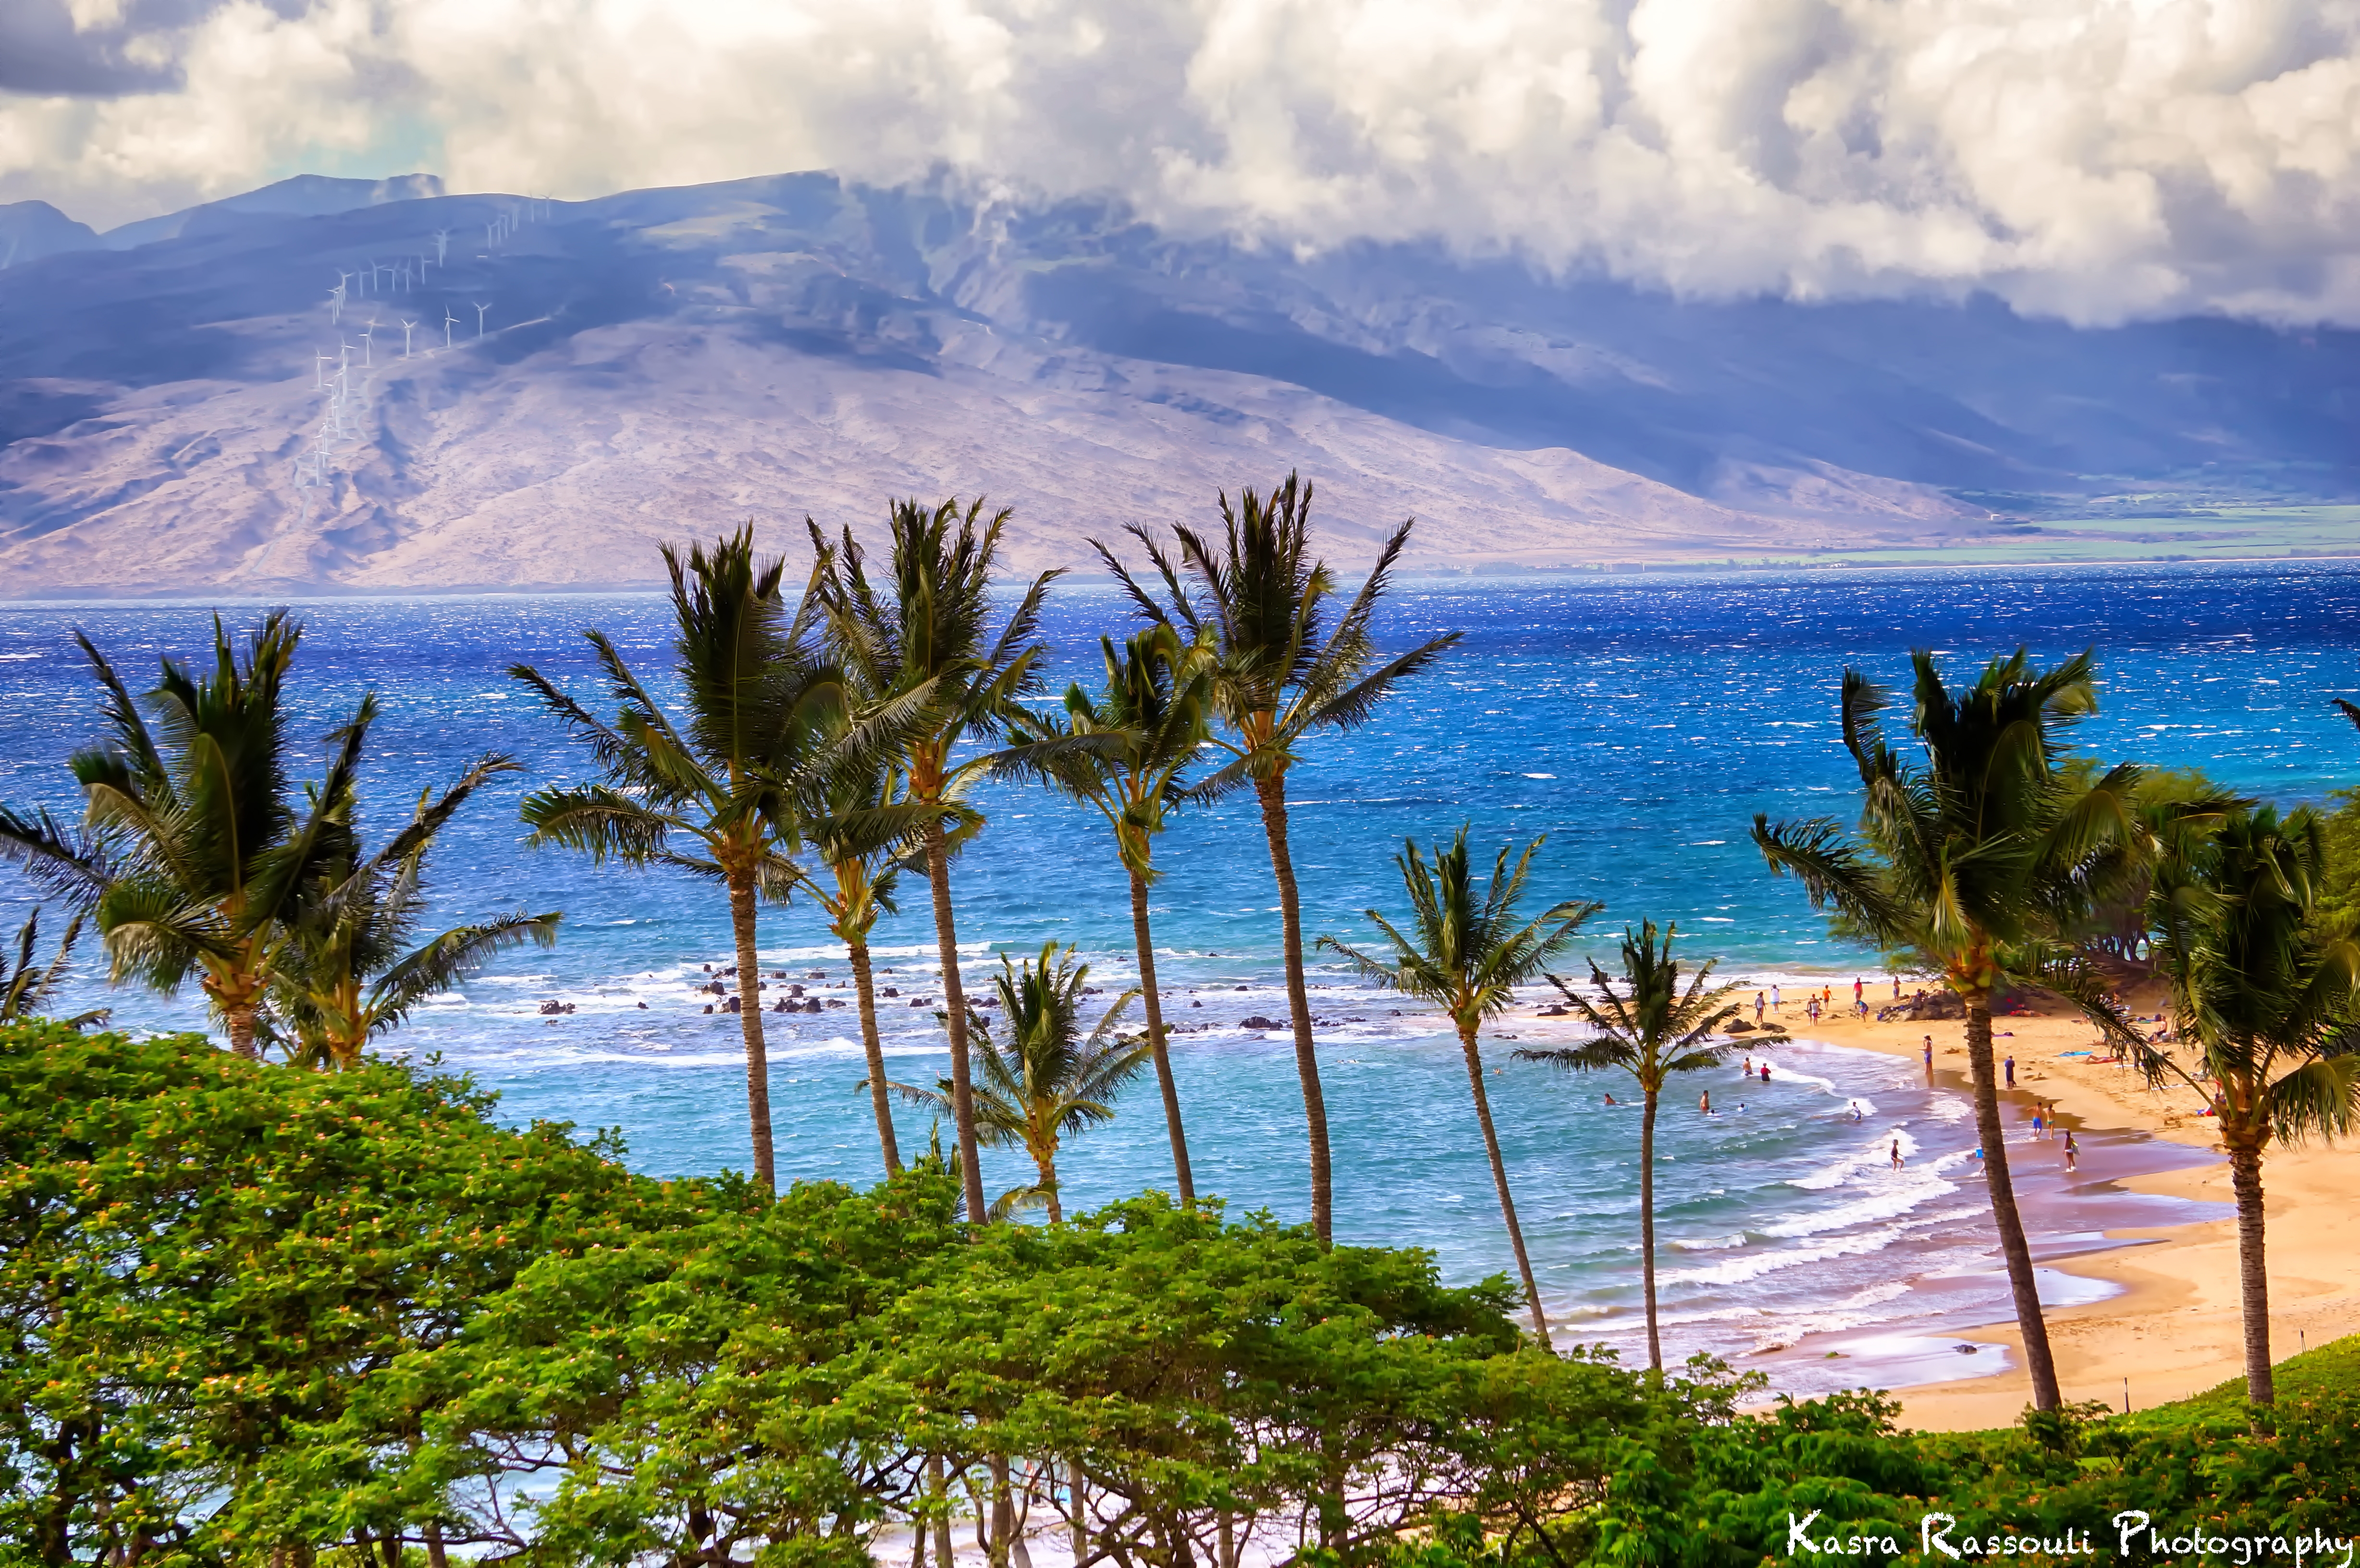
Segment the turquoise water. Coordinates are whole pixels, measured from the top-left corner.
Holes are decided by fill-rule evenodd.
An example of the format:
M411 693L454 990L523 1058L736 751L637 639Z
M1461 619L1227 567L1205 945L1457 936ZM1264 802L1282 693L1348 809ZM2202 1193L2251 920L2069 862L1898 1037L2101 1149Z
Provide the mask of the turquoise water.
M1404 834L1426 839L1470 820L1480 845L1546 833L1535 895L1606 900L1590 945L1603 958L1624 920L1677 920L1689 953L1720 957L1731 976L1876 974L1869 956L1832 945L1794 886L1767 877L1744 837L1754 813L1849 816L1853 807L1833 708L1845 665L1901 681L1911 645L1930 644L1961 673L2022 641L2046 658L2095 645L2103 659L2103 710L2080 736L2101 757L2204 767L2226 784L2278 800L2313 800L2360 779L2360 738L2326 701L2360 691L2360 569L2341 563L2218 566L1410 582L1383 624L1396 642L1460 628L1467 642L1360 731L1316 742L1291 782L1308 934L1368 935L1360 909L1399 902L1389 858ZM622 1127L639 1167L683 1173L744 1161L742 1060L733 1019L703 1016L691 980L728 961L725 909L710 887L519 849L515 797L585 767L499 672L520 658L594 695L579 627L601 626L650 674L661 672L666 607L653 597L480 597L308 604L297 730L314 772L320 735L372 686L386 706L370 777L384 823L479 750L512 750L529 765L447 833L434 870L437 904L453 920L520 905L567 911L561 947L517 955L421 1016L394 1046L438 1052L501 1093L506 1114ZM1898 1064L1851 1051L1796 1048L1765 1088L1711 1074L1720 1116L1696 1116L1692 1092L1666 1115L1659 1198L1675 1344L1728 1349L1836 1328L1954 1320L1990 1294L1962 1097ZM1238 1028L1238 1019L1283 1013L1268 861L1250 800L1182 817L1161 848L1154 915L1172 1022L1205 1026L1175 1047L1201 1188L1294 1218L1306 1213L1300 1107L1288 1040ZM1432 1023L1324 968L1316 1001L1338 1167L1340 1234L1432 1247L1455 1279L1508 1267L1456 1047ZM1492 1042L1492 1098L1551 1309L1585 1336L1621 1336L1635 1293L1635 1127L1590 1083L1516 1062ZM956 869L962 935L978 966L1054 936L1088 954L1110 993L1130 981L1128 896L1097 818L1038 793L1003 790L987 800L992 824ZM95 732L93 694L66 633L82 626L143 686L159 652L199 653L210 631L204 606L109 604L0 607L0 791L12 804L75 808L61 757ZM868 1181L879 1170L850 1011L770 1020L781 1172ZM1075 1142L1060 1169L1073 1204L1167 1181L1161 1120L1144 1090L1112 1127ZM1065 667L1087 676L1097 633L1125 625L1111 591L1080 584L1053 594L1048 629ZM841 984L845 967L810 909L765 914L765 963ZM934 979L923 888L877 940L906 997ZM930 1080L945 1061L927 1009L887 1008L895 1075ZM196 1026L196 999L109 996L125 1023ZM2061 1238L2089 1221L2065 1206L2050 1227ZM574 1001L576 1014L539 1018L544 996ZM903 1147L926 1135L923 1117L903 1112Z

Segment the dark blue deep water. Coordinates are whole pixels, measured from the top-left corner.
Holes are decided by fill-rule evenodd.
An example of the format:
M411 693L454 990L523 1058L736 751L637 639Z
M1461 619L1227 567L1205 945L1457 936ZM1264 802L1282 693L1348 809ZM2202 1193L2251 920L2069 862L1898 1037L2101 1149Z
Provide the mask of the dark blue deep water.
M1850 816L1855 805L1835 722L1836 686L1847 664L1899 681L1911 647L1930 646L1959 676L2021 643L2045 659L2094 647L2102 657L2103 708L2077 737L2098 757L2203 768L2227 785L2279 800L2314 800L2360 779L2360 738L2328 699L2360 692L2360 568L2278 564L1408 582L1382 621L1393 643L1459 628L1466 642L1359 732L1315 741L1291 782L1308 934L1367 935L1360 909L1398 904L1390 855L1470 821L1481 845L1546 833L1535 894L1605 900L1593 946L1604 956L1623 920L1677 921L1689 953L1720 957L1732 976L1875 974L1872 958L1831 944L1795 887L1766 877L1744 838L1753 814ZM312 603L296 686L304 771L317 771L321 735L372 688L385 704L369 776L382 833L419 792L485 750L512 751L528 765L447 832L432 868L437 908L453 921L518 906L566 912L558 950L519 953L421 1014L387 1049L436 1052L502 1094L506 1115L623 1127L636 1164L661 1173L744 1163L742 1059L734 1019L704 1016L689 978L728 961L725 908L714 888L519 849L516 797L586 766L501 672L522 659L595 697L581 627L603 626L650 677L664 671L667 606L655 597L476 597ZM1806 1331L1907 1323L1913 1278L1978 1271L1980 1193L1954 1179L1972 1143L1961 1097L1863 1052L1798 1050L1738 1116L1666 1116L1661 1203L1669 1310L1691 1342L1724 1349ZM1273 890L1251 798L1182 818L1162 846L1154 911L1173 1022L1212 1025L1176 1046L1202 1188L1293 1217L1305 1212L1300 1109L1288 1040L1236 1028L1245 1015L1281 1014ZM1455 1045L1329 968L1318 1006L1344 1235L1431 1246L1457 1279L1507 1267ZM1589 1338L1620 1332L1634 1293L1633 1126L1588 1084L1511 1062L1499 1045L1493 1099L1551 1306ZM1036 792L990 795L990 825L954 873L972 985L995 953L1074 942L1116 990L1131 977L1127 894L1098 818ZM143 688L161 654L206 651L207 606L94 603L0 607L0 793L13 805L79 810L62 757L96 733L94 692L68 634L81 626ZM879 1170L850 1011L770 1022L782 1172L868 1181ZM1070 1206L1166 1181L1161 1120L1143 1089L1112 1127L1075 1142L1063 1165ZM1055 679L1095 676L1097 634L1127 626L1111 589L1072 585L1051 597ZM766 913L765 962L841 982L845 967L812 910ZM877 940L906 992L927 984L931 931L922 885ZM887 1008L895 1075L930 1081L945 1061L928 1012ZM108 995L130 1025L202 1027L199 999ZM17 919L27 888L0 873L0 914ZM1884 1166L1894 1136L1914 1155L1906 1173ZM536 1015L545 996L578 1005L563 1019ZM923 1117L904 1112L903 1148L925 1137ZM93 943L82 990L104 992Z

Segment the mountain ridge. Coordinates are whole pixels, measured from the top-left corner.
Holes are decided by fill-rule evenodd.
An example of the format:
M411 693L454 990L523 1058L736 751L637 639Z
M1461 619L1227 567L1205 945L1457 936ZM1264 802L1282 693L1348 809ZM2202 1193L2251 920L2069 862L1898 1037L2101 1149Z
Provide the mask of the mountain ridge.
M799 546L802 517L864 522L890 495L989 492L1018 507L1010 547L1017 565L1084 564L1087 534L1205 513L1216 491L1304 471L1328 498L1331 548L1348 562L1412 512L1420 565L1572 565L1953 545L2134 485L2189 494L2341 496L2355 491L2352 435L2360 429L2360 336L2196 320L2086 332L2016 316L1994 302L1687 302L1597 279L1546 280L1508 261L1457 261L1435 247L1348 245L1307 258L1160 234L1109 203L994 204L934 185L879 189L810 172L552 204L501 196L411 195L311 214L219 202L137 249L56 255L0 276L0 556L10 595L602 587L650 582L654 541L759 518L774 547Z

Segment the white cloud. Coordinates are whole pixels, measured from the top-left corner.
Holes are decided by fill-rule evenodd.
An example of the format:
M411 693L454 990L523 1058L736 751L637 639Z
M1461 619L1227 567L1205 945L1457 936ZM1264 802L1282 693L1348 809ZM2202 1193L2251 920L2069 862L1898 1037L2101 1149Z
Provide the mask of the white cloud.
M1116 191L1165 223L1222 224L1293 244L1426 236L1705 291L1849 292L1989 287L2027 307L2090 321L2195 309L2360 322L2360 0L242 0L168 7L143 31L137 7L75 0L73 15L126 27L121 58L177 71L178 86L109 98L0 95L0 196L46 195L78 215L116 221L310 167L437 144L451 186L577 195L819 167L890 180L943 163L1052 193Z

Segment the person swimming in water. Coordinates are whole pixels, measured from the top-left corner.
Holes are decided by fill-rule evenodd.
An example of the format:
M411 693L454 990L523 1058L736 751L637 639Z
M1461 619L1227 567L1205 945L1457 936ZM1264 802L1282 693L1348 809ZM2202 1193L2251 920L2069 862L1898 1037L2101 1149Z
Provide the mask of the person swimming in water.
M1699 1110L1701 1114L1709 1116L1712 1114L1710 1098L1709 1089L1700 1095L1699 1105Z
M1610 1093L1603 1095L1604 1105L1608 1106L1612 1106L1618 1105L1614 1098Z
M1765 1083L1771 1081L1771 1066L1766 1061L1760 1067L1759 1073L1760 1081Z

